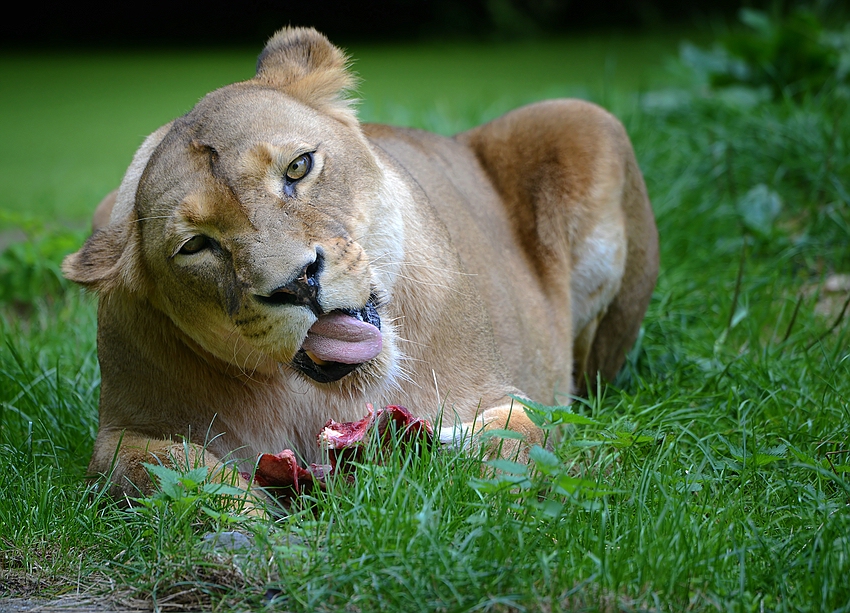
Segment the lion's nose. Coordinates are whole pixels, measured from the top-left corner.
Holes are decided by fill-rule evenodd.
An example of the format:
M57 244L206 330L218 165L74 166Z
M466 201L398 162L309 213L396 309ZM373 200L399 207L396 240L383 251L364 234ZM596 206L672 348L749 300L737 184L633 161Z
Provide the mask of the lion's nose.
M321 253L317 252L315 260L303 268L295 278L274 290L268 295L255 295L256 299L265 304L274 306L285 305L308 306L316 315L320 315L324 312L318 301L318 294L320 289L319 276L323 267L323 258Z

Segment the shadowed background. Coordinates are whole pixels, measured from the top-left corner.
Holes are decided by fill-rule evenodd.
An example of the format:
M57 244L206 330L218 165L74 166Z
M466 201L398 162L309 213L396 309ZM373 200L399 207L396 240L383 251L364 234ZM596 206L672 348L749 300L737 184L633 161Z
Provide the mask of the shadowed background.
M675 0L607 0L600 2L572 0L383 0L314 0L295 2L265 0L237 3L218 0L207 2L170 2L155 0L143 3L95 2L66 3L47 10L38 3L22 3L16 7L17 18L4 20L0 28L2 46L148 46L153 45L186 46L219 46L223 44L253 44L268 37L282 25L311 25L338 42L346 43L382 40L405 41L420 39L470 37L495 40L579 32L603 28L657 28L663 26L700 23L709 18L734 15L740 6L768 6L767 1L743 2L739 0L697 0L686 2Z

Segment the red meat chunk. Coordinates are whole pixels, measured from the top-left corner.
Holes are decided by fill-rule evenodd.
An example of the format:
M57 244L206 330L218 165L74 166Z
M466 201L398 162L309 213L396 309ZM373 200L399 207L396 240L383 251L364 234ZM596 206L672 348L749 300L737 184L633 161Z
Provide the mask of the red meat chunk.
M320 465L312 464L309 470L303 468L298 465L294 452L288 448L276 455L268 454L261 454L258 459L257 467L254 477L255 482L262 487L271 488L281 488L290 491L295 494L309 492L316 483L323 485L324 479L331 472L332 467L328 465Z
M354 422L337 422L329 419L317 437L318 443L327 450L330 464L324 465L311 464L310 468L302 468L298 463L293 450L286 449L275 455L262 453L258 459L254 479L256 484L273 492L285 503L298 495L309 492L316 486L323 488L326 480L331 474L343 472L350 467L351 462L359 460L373 430L377 429L377 435L382 442L388 441L391 432L395 431L399 441L431 443L434 430L426 420L414 417L405 407L391 405L374 411L372 405L367 405L368 413L361 420Z

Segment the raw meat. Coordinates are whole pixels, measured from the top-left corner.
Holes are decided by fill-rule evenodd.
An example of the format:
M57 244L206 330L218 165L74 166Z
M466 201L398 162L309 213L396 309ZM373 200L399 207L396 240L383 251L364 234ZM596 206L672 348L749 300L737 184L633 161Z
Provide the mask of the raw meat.
M301 468L293 451L286 449L275 455L262 453L258 459L253 482L275 494L285 504L291 501L295 496L310 492L315 487L324 488L328 478L335 474L344 474L348 479L353 480L352 463L361 459L372 432L376 431L380 441L385 444L391 440L390 435L394 430L397 434L396 441L429 444L433 441L433 429L426 420L414 417L405 407L391 405L374 411L372 405L367 405L368 413L361 420L354 422L337 422L329 419L317 437L319 445L327 450L329 464L311 464L309 468ZM242 475L249 479L251 475Z

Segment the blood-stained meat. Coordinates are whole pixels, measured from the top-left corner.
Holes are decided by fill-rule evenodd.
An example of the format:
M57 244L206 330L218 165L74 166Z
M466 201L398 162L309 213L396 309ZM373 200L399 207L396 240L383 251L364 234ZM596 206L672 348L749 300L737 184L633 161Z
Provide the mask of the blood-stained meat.
M362 419L355 422L337 422L329 419L317 437L318 444L327 451L329 464L311 464L309 468L301 468L293 451L288 448L277 454L261 454L258 459L253 482L275 494L285 505L296 496L310 492L315 487L324 488L327 479L333 474L342 473L352 480L351 463L360 460L367 443L375 431L383 445L392 440L392 433L396 433L396 440L404 442L430 444L433 439L433 428L426 420L414 417L405 407L390 405L375 411L371 405L367 405L368 413Z
M312 464L309 469L305 469L298 465L294 452L288 449L278 454L261 454L258 459L254 479L257 484L265 488L280 488L288 490L295 494L308 493L316 483L322 485L327 475L331 473L333 466Z

